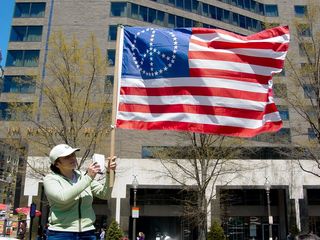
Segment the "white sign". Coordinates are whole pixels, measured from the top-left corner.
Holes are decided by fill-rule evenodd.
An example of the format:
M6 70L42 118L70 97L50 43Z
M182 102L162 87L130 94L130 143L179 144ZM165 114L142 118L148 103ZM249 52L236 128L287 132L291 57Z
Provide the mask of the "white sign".
M269 224L273 224L273 216L269 216Z

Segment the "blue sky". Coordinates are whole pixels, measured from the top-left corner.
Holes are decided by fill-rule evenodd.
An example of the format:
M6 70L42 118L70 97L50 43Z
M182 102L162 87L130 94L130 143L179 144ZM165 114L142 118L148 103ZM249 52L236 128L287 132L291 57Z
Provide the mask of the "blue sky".
M10 32L10 28L12 20L14 5L15 0L0 0L1 1L0 14L0 48L2 52L3 59L0 64L3 66L5 65L6 53L8 45L9 36Z

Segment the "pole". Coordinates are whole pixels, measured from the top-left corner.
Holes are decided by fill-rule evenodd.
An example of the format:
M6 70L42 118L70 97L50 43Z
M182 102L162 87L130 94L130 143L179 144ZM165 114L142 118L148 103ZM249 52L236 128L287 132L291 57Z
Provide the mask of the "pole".
M267 195L267 199L268 215L268 220L269 236L269 240L272 240L272 224L270 220L271 220L271 216L270 201L270 190L266 190Z
M123 46L121 41L123 34L123 27L119 25L118 27L117 34L116 52L116 56L114 70L113 92L112 105L111 127L110 149L110 157L112 158L115 154L115 144L116 132L115 127L116 123L116 119L118 104L119 91L118 87L118 83L120 79L121 71L120 61L122 61L122 46ZM110 169L109 182L109 186L113 188L114 178L114 171Z
M136 238L136 218L133 218L133 233L132 240L135 240ZM136 201L137 189L134 189L134 202L133 206L136 207Z

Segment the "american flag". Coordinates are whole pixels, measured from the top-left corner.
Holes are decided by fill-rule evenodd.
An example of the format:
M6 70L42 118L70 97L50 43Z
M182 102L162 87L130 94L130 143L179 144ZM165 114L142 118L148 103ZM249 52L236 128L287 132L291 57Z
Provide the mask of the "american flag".
M120 35L118 103L116 121L116 128L147 130L165 130L184 131L231 136L251 137L264 132L276 132L282 127L282 122L272 96L272 74L281 72L289 44L289 30L286 26L269 29L249 36L242 36L219 29L195 28L181 28L175 29L136 27L123 27Z

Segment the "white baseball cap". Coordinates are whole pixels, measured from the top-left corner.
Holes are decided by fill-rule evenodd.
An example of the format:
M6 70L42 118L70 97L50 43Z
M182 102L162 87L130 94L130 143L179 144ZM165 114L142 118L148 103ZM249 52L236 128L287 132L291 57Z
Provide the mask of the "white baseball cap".
M64 157L69 155L75 152L80 150L80 148L73 148L70 146L66 144L59 144L52 148L49 154L49 159L50 157L51 164L55 164L53 163L60 157Z

